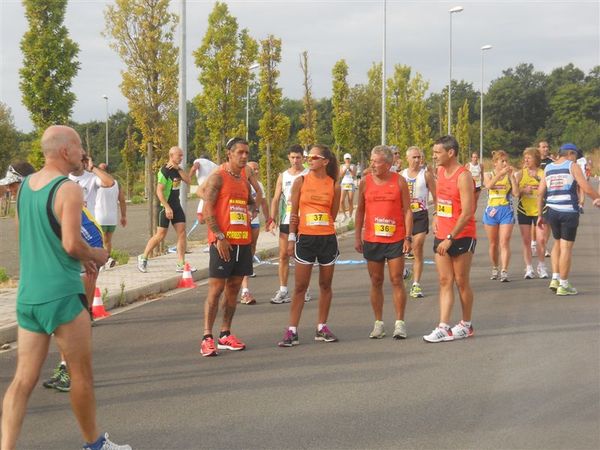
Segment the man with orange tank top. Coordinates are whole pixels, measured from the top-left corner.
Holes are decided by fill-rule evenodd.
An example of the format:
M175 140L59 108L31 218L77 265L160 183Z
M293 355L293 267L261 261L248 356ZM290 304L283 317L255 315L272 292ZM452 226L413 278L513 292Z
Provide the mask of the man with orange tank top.
M371 171L360 181L355 226L355 249L365 257L371 282L370 298L375 320L373 330L368 337L372 339L382 339L385 335L384 323L382 319L384 298L383 287L385 262L387 260L392 286L396 317L393 339L403 339L407 337L404 315L406 303L406 295L403 278L404 266L404 254L410 252L412 240L413 215L410 205L410 197L407 182L396 172L390 171L393 160L393 154L390 147L381 145L372 149L370 163Z
M422 337L427 342L434 343L466 338L473 336L473 328L471 321L473 294L470 283L470 271L476 243L476 230L474 217L475 203L473 178L469 171L458 162L459 145L454 137L449 135L438 138L433 147L433 157L438 167L436 209L434 213L433 228L435 234L434 251L440 289L440 324L429 334ZM458 289L462 308L462 320L452 328L449 324L454 302L454 287L455 283Z
M228 161L210 175L204 188L204 215L208 229L208 238L210 246L209 275L209 289L205 304L204 333L201 345L201 355L206 356L214 356L218 354L217 349L244 350L245 344L231 334L231 325L243 277L252 274L251 232L250 227L251 213L248 208L254 204L248 180L243 172L248 160L249 151L248 142L241 138L233 138L226 144ZM220 295L224 293L223 320L216 348L212 332L218 309Z

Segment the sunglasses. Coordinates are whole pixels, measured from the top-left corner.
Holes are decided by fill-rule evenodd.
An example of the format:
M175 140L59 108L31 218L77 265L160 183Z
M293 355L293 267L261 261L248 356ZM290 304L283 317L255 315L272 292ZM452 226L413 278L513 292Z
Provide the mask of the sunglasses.
M12 165L9 165L7 171L21 178L22 179L25 177L19 173Z
M310 161L319 160L319 159L322 160L328 159L321 155L309 155L305 158Z
M226 149L229 150L231 150L236 144L241 143L247 144L247 142L245 139L238 137L234 137L227 141L226 145Z

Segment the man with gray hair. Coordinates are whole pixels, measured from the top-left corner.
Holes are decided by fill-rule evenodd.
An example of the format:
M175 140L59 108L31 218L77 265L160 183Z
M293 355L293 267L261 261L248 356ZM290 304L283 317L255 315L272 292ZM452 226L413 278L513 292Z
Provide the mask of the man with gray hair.
M21 186L17 203L17 218L19 233L20 279L17 297L18 353L16 374L4 397L3 404L1 449L14 450L22 426L29 398L39 378L41 368L47 356L51 335L54 334L57 345L67 361L72 380L71 404L85 442L84 449L100 449L131 450L131 446L118 446L108 440L108 434L100 435L96 421L96 406L91 359L91 328L80 270L83 265L88 273L93 273L107 261L107 251L102 248L92 248L81 237L81 217L84 200L81 188L68 180L67 175L81 167L84 153L79 135L71 128L64 126L51 126L43 134L41 144L45 159L44 168L25 179Z
M383 287L385 263L387 261L392 285L396 319L393 336L394 339L405 339L407 335L404 319L406 296L403 277L404 271L404 254L410 251L412 239L413 215L410 206L410 198L406 181L396 172L390 171L393 160L392 148L385 146L377 146L371 151L370 172L362 178L359 185L358 202L355 227L355 249L365 257L371 282L370 299L375 318L374 328L368 337L379 340L385 336L383 317Z
M434 176L424 166L423 152L416 146L410 146L406 152L408 167L401 172L408 185L410 200L410 207L413 213L413 223L412 234L413 238L412 251L412 257L414 258L413 271L413 282L410 291L411 298L422 298L423 294L420 282L423 269L423 249L426 236L429 232L428 204L429 194L432 193L433 203L436 204L436 186Z

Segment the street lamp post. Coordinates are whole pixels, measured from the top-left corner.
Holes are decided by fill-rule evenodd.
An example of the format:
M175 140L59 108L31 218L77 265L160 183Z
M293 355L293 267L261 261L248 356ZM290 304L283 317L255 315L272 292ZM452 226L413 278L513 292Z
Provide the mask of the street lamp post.
M383 32L382 55L382 71L381 100L381 145L385 145L386 141L386 88L385 90L386 82L386 12L386 0L383 0Z
M451 104L452 63L452 18L453 14L461 12L464 8L461 6L456 6L449 10L450 23L449 32L449 73L448 96L448 119L447 134L450 135L451 133L452 113Z
M483 162L483 106L484 74L484 55L485 51L492 49L492 45L485 45L481 47L481 76L480 99L480 158L480 164L484 163Z
M250 80L249 78L247 83L246 104L246 141L248 141L249 137L249 88ZM258 63L255 63L249 67L249 71L252 71L260 67Z
M178 145L183 153L182 167L187 170L187 117L186 66L186 0L180 0L180 23L179 38L180 42L179 51L179 72L178 81L179 85L178 122ZM189 186L182 182L180 190L180 203L183 211L186 211L187 201L187 197L189 190Z
M108 102L108 96L104 93L103 97L105 100L106 107L105 122L105 162L108 167L108 127L109 123Z

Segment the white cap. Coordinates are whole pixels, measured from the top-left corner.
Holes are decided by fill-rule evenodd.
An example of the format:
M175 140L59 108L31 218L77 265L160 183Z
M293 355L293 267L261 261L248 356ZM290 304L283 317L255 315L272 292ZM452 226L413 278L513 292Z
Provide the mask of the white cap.
M351 155L349 153L345 153L344 155L344 159L351 159Z

